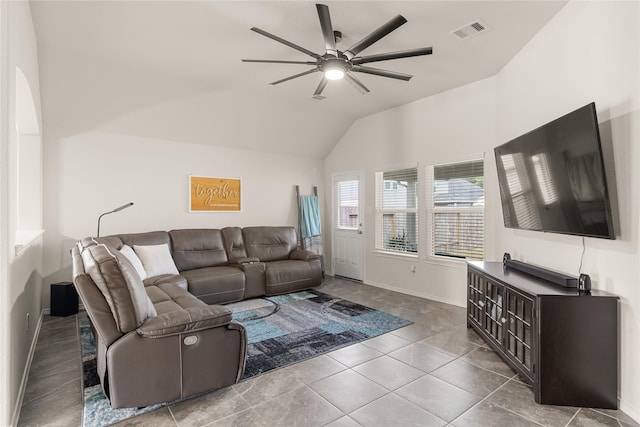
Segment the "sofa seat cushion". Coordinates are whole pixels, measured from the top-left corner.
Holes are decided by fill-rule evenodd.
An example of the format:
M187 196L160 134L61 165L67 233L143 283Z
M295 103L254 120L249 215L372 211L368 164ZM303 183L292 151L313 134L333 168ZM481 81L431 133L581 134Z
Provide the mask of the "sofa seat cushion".
M188 333L228 324L232 319L231 311L225 307L206 304L192 295L187 291L174 284L165 283L157 286L153 285L146 288L147 294L153 303L158 315L145 321L137 330L139 335L149 338L156 338L184 333Z
M166 283L168 284L152 285L145 288L147 294L158 314L163 314L189 307L195 307L205 305L204 303L196 298L187 291L176 285Z
M318 266L308 262L299 260L282 260L280 261L274 261L266 263L266 295L273 295L285 293L317 286L321 281L321 271L318 261Z
M145 279L143 282L145 286L155 286L163 284L173 284L178 286L186 290L188 289L188 285L187 280L184 276L178 275L169 274L165 274Z
M207 304L214 304L232 302L244 299L245 283L245 276L241 269L235 267L217 266L185 271L180 272L187 279L189 292Z

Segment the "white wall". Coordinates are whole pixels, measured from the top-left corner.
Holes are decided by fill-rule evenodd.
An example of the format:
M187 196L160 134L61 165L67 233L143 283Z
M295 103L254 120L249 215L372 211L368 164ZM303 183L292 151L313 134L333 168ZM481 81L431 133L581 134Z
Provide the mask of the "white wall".
M438 264L420 260L380 255L374 252L374 173L385 169L459 160L466 155L485 153L486 228L485 247L487 260L500 260L504 252L510 252L514 258L576 275L582 252L582 239L578 237L508 230L503 227L493 154L494 147L592 101L596 101L611 190L617 206L619 220L618 235L615 241L587 238L583 272L591 275L594 287L620 296L620 408L640 421L640 376L635 366L640 358L639 312L640 308L639 209L640 193L638 172L640 136L639 87L640 18L638 2L591 2L573 1L563 8L521 51L497 76L369 117L357 121L327 158L325 164L325 186L330 188L332 174L355 170L366 171L365 210L366 237L365 282L460 305L466 306L464 264L453 262ZM425 254L425 230L421 224L420 253ZM417 265L416 275L409 272L410 265ZM330 200L325 200L325 211L330 212Z
M359 120L354 124L325 161L325 187L331 188L332 174L354 171L364 171L365 237L365 282L392 289L453 304L464 305L466 292L464 285L466 274L466 265L459 261L434 261L416 257L386 255L375 251L374 176L375 172L393 169L419 166L419 193L425 195L424 169L427 165L482 157L495 140L494 131L495 90L493 79L481 81ZM419 252L425 255L427 238L424 217L426 205L422 196L419 201ZM488 202L487 215L496 214L495 205ZM332 212L328 196L325 200L325 212ZM487 223L487 234L491 235L493 224ZM487 184L495 180L491 174L487 174ZM487 191L487 203L495 194ZM411 266L416 266L416 273L410 272ZM333 263L327 262L330 270ZM459 282L462 286L451 286ZM328 240L326 247L331 248ZM329 251L327 259L331 258Z
M0 193L1 204L0 219L0 239L2 243L0 250L0 311L2 318L2 341L0 345L0 380L0 425L7 425L16 420L26 380L29 354L35 339L38 321L41 311L40 299L42 279L42 239L38 237L17 255L14 249L19 224L17 207L18 193L18 166L19 138L16 125L21 119L23 100L29 106L28 110L37 117L30 117L27 121L38 125L29 127L29 142L38 152L40 141L36 134L41 127L39 76L36 40L28 2L2 2L0 29L0 59L1 65L0 78L2 87L0 111L1 144ZM28 84L31 99L21 98L16 102L16 70L18 66ZM42 198L37 195L29 205L39 213L42 209ZM42 178L31 181L31 188L39 193L42 187ZM36 216L29 219L34 223L39 222ZM30 313L30 322L27 327L27 313Z
M293 155L285 156L165 140L99 132L76 133L72 130L48 126L45 141L45 284L71 279L69 248L79 239L88 236L95 236L98 216L128 202L134 202L134 206L102 218L100 235L184 228L221 228L227 226L277 225L297 225L297 205L295 185L300 185L302 194L312 194L312 187L316 185L322 198L323 170L322 161ZM188 213L188 178L190 174L203 176L238 177L242 179L242 213ZM43 306L48 307L49 290L47 286L43 290ZM234 138L234 135L215 135L216 138Z
M592 286L620 296L620 407L640 421L640 378L636 365L640 357L640 260L639 256L640 184L638 169L640 162L640 2L585 2L577 1L568 3L545 27L496 77L497 99L496 142L504 142L585 104L595 101L599 120L610 189L617 204L619 224L615 241L586 238L583 271L592 277ZM496 236L496 247L518 259L574 274L578 272L582 251L582 238L576 237L507 230L500 227Z

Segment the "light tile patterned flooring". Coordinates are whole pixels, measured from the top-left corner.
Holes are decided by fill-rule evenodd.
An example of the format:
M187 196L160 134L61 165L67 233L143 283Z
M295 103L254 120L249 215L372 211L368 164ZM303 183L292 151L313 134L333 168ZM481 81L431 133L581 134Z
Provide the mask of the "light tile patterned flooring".
M497 355L487 347L475 332L466 328L465 309L331 277L319 289L324 292L413 320L414 324L392 332L297 364L256 377L227 388L169 406L126 421L120 425L169 426L333 426L496 426L639 426L621 411L538 405L534 402L533 393ZM19 426L80 426L82 417L81 370L76 316L64 318L46 316L42 325L32 364L19 422Z

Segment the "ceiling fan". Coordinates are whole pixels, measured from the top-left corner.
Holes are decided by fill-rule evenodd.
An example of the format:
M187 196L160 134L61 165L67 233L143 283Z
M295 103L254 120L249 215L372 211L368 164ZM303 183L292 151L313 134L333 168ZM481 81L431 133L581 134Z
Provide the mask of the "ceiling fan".
M284 39L256 27L251 28L251 30L308 55L312 57L313 61L243 59L242 62L311 65L315 67L309 70L269 83L274 85L320 71L324 74L314 93L313 98L322 98L321 94L330 80L338 80L344 78L353 86L363 94L369 93L369 89L352 73L363 73L407 81L411 79L412 75L370 67L362 64L432 54L432 47L420 48L366 56L358 56L358 54L408 21L403 16L398 15L390 20L345 51L338 50L336 45L341 39L341 32L333 30L328 6L323 4L316 4L317 10L326 47L326 52L320 55Z

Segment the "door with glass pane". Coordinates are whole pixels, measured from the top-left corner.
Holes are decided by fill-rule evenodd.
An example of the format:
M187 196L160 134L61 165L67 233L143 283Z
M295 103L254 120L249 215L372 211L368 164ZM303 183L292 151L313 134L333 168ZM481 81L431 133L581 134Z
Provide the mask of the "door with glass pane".
M353 173L334 176L333 241L332 247L334 274L340 276L356 280L363 280L363 249L364 243L362 205L362 182L360 174Z

